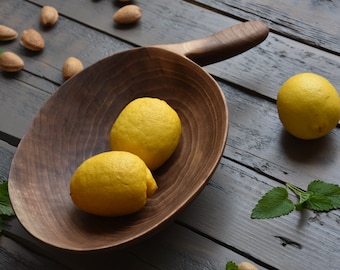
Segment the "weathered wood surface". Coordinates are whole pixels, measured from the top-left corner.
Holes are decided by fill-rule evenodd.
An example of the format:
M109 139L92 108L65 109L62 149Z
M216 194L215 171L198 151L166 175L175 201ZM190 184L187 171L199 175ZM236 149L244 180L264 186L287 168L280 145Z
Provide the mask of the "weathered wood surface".
M47 246L36 240L31 238L18 222L14 220L10 223L17 234L14 236L5 231L6 236L13 238L35 252L44 254L49 260L58 262L62 267L60 269L137 269L143 269L147 270L158 269L225 269L225 262L231 259L240 262L248 259L227 248L220 245L186 228L175 223L170 223L168 227L153 237L135 245L125 249L116 251L106 250L93 253L72 253Z
M10 116L17 115L16 110L16 106L10 104L17 104L22 99L20 107L22 111L20 118L15 121L5 121L1 124L2 130L10 134L21 137L24 133L35 113L52 92L58 87L55 85L62 82L60 70L62 63L68 56L73 55L85 60L87 65L111 53L130 48L131 46L108 37L107 36L92 29L88 29L82 25L72 23L72 27L68 26L71 22L67 18L65 24L62 17L56 26L48 31L47 40L52 43L46 45L46 50L34 58L40 60L27 67L29 71L43 78L48 78L48 81L40 79L34 80L38 88L48 92L47 94L41 94L37 95L32 88L32 82L29 80L31 76L24 73L18 75L18 83L14 79L15 84L8 85L9 80L1 80L1 89L9 89L3 94L8 101L7 95L11 95L12 103L6 102L0 108L2 113ZM309 176L312 171L319 172L321 168L330 175L322 176L330 180L337 170L331 171L337 167L331 165L338 156L337 145L332 143L332 139L326 141L325 145L321 140L317 142L312 142L300 143L286 135L282 130L281 125L278 120L275 106L269 102L265 101L261 98L254 97L242 94L242 88L232 92L229 85L222 86L224 87L228 100L229 108L231 112L231 126L235 126L237 130L234 139L232 134L229 134L228 145L235 146L242 153L237 157L242 158L244 154L253 153L253 163L246 164L259 168L267 173L268 169L266 163L272 163L279 159L285 146L277 142L285 143L290 141L298 146L300 151L293 153L286 153L291 155L298 154L295 159L284 159L285 164L281 164L282 168L274 176L279 177L283 176L283 172L289 171L289 166L300 167L301 160L307 156L313 160L308 153L304 154L304 149L312 152L316 148L321 148L326 154L330 151L335 154L327 154L326 158L331 169L325 168L323 164L319 164L309 163L307 169L300 175L292 175L291 179L298 179L305 185L308 180L304 180L304 174L307 173L307 179L318 176L316 172ZM235 73L235 80L227 75L218 78L247 88L253 91L260 88L259 93L263 88L270 89L273 93L267 98L275 98L278 87L286 78L295 73L309 70L315 66L322 66L324 62L328 63L326 58L319 58L326 53L321 52L313 59L309 62L301 54L294 54L294 60L297 62L304 58L305 64L305 69L296 70L296 63L289 62L283 55L287 54L290 48L281 48L282 43L281 40L273 39L269 36L268 40L256 48L246 53L229 60L222 62L231 71L230 64L234 59L239 59L241 66L232 66ZM14 10L15 5L3 6L8 9L4 14L30 14L31 24L38 27L38 22L36 17L31 15L39 13L39 7L24 2L19 6L28 12ZM100 4L89 1L84 1L81 6L85 6L83 12L77 12L74 16L78 14L82 14L82 20L87 23L86 18L91 17L91 12ZM110 27L111 31L117 31L127 39L134 38L136 42L140 41L136 37L145 35L138 34L135 28L126 30L114 29L110 20ZM272 71L263 71L263 67L268 67L267 62L271 57L275 63L281 62L284 67L276 69L272 68ZM324 74L329 71L334 72L335 78L338 68L334 63L328 62L329 66L327 69L325 63L323 75L328 78L333 77L329 74ZM100 25L107 23L106 17L111 10L108 8L104 10L100 9L103 13L95 22ZM70 1L59 6L57 6L61 13L65 10L65 12L70 12L75 4ZM178 3L175 1L174 12L179 4L189 15L190 9L187 3ZM76 35L78 39L73 39L67 38L69 45L65 47L65 44L57 41L65 39L66 32L69 37ZM15 42L4 44L9 48L14 48L19 47L18 52L24 50ZM269 110L266 121L256 121L262 118L263 110L267 111ZM52 70L45 68L36 69L41 63L49 67L53 66ZM163 9L166 3L161 1L157 1L160 6L159 9ZM238 113L242 109L241 104L249 102L250 106L244 106L243 112ZM214 14L206 10L207 16L211 19ZM159 40L153 43L172 42L169 40ZM248 56L250 53L254 54L254 58L251 62ZM256 49L262 49L262 55L257 55ZM339 61L339 57L329 56L329 58ZM269 152L269 158L264 157L265 150ZM281 51L281 55L270 50L276 47L275 51ZM209 33L206 32L196 35L196 37L202 36ZM218 25L215 29L211 29L209 32L222 28ZM251 67L251 63L257 63L260 67L255 66ZM161 27L157 24L153 27L159 27L158 32L161 32ZM149 42L152 43L152 33L149 33L150 38ZM313 48L299 46L305 50ZM26 102L30 99L34 99L35 102ZM79 48L76 54L72 54L77 50L71 48ZM319 70L310 70L320 74ZM86 36L78 34L87 32ZM49 83L49 79L57 84ZM318 155L314 158L318 162ZM179 37L174 36L178 42ZM232 23L238 22L232 19ZM92 44L96 41L96 47ZM27 56L26 58L30 59L33 57ZM316 65L316 59L318 59L318 65ZM253 80L253 78L257 80L257 84ZM274 78L275 82L269 82ZM90 40L86 37L92 36ZM182 31L189 31L187 28ZM155 13L153 19L156 20ZM270 41L270 45L265 44ZM21 75L26 77L21 79ZM239 116L243 118L233 118ZM335 137L332 133L330 137ZM17 131L21 128L22 132ZM115 50L111 48L120 48ZM53 49L55 52L49 52ZM31 108L28 106L36 106ZM255 114L259 116L251 116ZM309 147L313 144L313 148ZM260 159L256 159L259 155ZM195 33L194 29L191 32ZM155 36L158 36L156 31ZM26 121L23 118L27 117ZM242 99L243 96L246 100Z
M173 269L180 265L179 260L184 260L191 264L199 258L204 258L196 264L206 269L221 269L225 260L242 260L233 254L228 254L228 249L217 252L221 246L214 247L214 252L203 255L192 251L193 239L188 238L188 234L192 234L187 228L199 231L199 235L193 234L195 239L202 244L204 238L200 235L209 236L209 241L217 241L227 247L247 253L248 258L257 258L263 266L274 265L279 269L285 269L288 265L292 270L304 260L304 266L312 269L326 266L330 269L336 269L338 262L334 254L339 254L338 240L338 224L339 216L332 214L317 215L310 212L305 212L301 215L296 213L289 217L268 221L250 221L249 214L255 200L276 183L260 175L254 175L253 170L247 170L242 166L223 159L220 166L208 185L194 203L179 216L177 223L186 227L181 229L174 225L169 226L177 228L173 231L168 228L154 237L133 247L126 250L128 254L132 252L139 257L146 252L150 252L149 257L143 257L143 261L154 265L156 260L165 263L158 257L162 254L173 254L167 250L171 245L182 256L189 256L181 259L176 257L166 261L166 265L158 265L162 269ZM68 256L51 248L46 247L37 241L29 237L16 221L10 223L13 227L6 229L5 236L12 237L30 248L68 266L83 264L86 270L90 262L97 264L109 261L114 262L122 267L127 264L137 262L128 258L126 253L116 255L108 253L94 256L94 263L88 256L70 255ZM166 240L175 242L160 244L157 239L164 241L163 236L171 233ZM318 252L313 251L323 245L323 249ZM333 253L325 252L323 251L333 249ZM182 251L182 245L189 250ZM160 247L168 247L165 251ZM289 241L294 242L284 246ZM259 246L262 252L258 253ZM194 267L186 269L198 269ZM111 259L117 256L116 260Z
M244 166L222 159L220 166L198 199L179 217L180 221L193 227L197 230L239 250L245 251L262 262L280 269L298 269L297 266L303 264L303 269L320 269L325 267L331 269L338 269L340 260L339 233L339 213L317 214L310 211L294 212L288 216L272 220L250 220L249 215L254 206L254 202L273 186L277 186L276 182L260 175L254 174L253 170L247 170ZM326 255L325 250L330 250Z
M299 1L291 0L241 0L236 2L232 0L194 0L190 2L200 3L219 10L233 16L248 20L260 19L266 21L274 31L300 41L335 53L340 55L340 46L339 42L340 34L339 16L340 8L339 2L335 1L315 1L303 0Z
M89 1L83 0L76 2L59 0L54 2L61 14L75 19L85 24L109 34L123 39L134 45L143 46L158 44L182 42L207 35L240 22L229 17L209 11L183 1L173 1L170 7L167 0L158 1L154 0L138 3L143 10L143 22L127 30L115 27L111 20L112 13L119 8L108 1ZM336 85L340 84L340 80L336 72L340 65L340 59L332 54L311 47L273 33L271 33L267 40L258 47L232 59L207 67L208 71L221 78L274 99L276 98L278 88L287 78L296 73L306 71L311 71L326 77ZM127 45L90 30L68 27L68 19L61 18L56 28L43 31L47 41L46 47L59 47L58 53L47 53L47 50L39 54L34 54L34 62L31 57L24 57L33 73L54 81L62 82L62 76L55 70L60 70L63 62L69 55L79 57L86 66L107 55L131 48ZM21 12L8 2L8 6L3 6L8 10L3 17L11 23L14 14L25 17L27 25L40 29L39 23L36 17L30 14L38 14L40 7L28 5L25 1L19 5L27 11ZM3 47L23 52L19 44L8 43ZM251 70L257 70L261 72L261 77L256 75ZM33 1L43 6L45 0ZM25 25L20 25L18 32L24 29ZM257 61L260 57L262 61Z
M3 235L2 235L0 239L0 269L7 270L7 269L24 270L47 270L45 269L55 270L68 269L63 267L60 263L55 262L43 256L26 249L17 243L13 240Z
M267 21L273 31L265 42L240 56L206 67L217 79L227 98L230 114L230 126L227 146L221 163L208 185L193 203L166 229L152 238L116 255L111 253L89 256L66 254L45 246L28 235L15 220L10 222L0 246L5 258L17 257L18 269L43 269L39 263L40 255L46 256L51 269L79 269L78 264L85 269L92 269L102 261L109 264L117 263L119 269L138 267L142 269L224 269L224 263L228 260L254 260L266 269L338 269L340 262L340 242L339 211L318 215L308 211L269 221L255 221L250 219L250 211L260 196L272 187L279 185L275 180L288 181L305 189L308 182L316 178L340 184L338 173L340 158L340 129L336 128L326 137L317 141L305 142L294 139L283 130L277 115L275 103L276 94L280 84L293 74L304 71L311 71L327 77L339 88L340 82L338 72L340 65L338 24L334 22L337 4L333 1L321 1L318 9L326 10L331 4L334 8L317 24L307 20L307 15L301 16L292 29L288 10L302 6L301 13L305 14L316 9L301 1L297 7L294 1L276 4L271 1L238 1L238 7L232 7L233 1L199 1L226 12L222 14L185 1L150 0L135 2L143 8L143 21L128 29L116 28L111 21L112 14L118 7L113 1L68 1L55 0L53 4L62 13L59 22L52 29L43 29L39 26L38 15L41 5L52 3L42 0L35 1L1 0L0 23L16 28L18 32L29 26L40 30L46 38L46 49L40 53L29 53L20 46L18 41L0 43L0 49L14 51L23 57L26 63L25 70L17 74L0 73L0 171L0 177L7 178L16 143L24 135L34 116L44 102L63 81L60 71L63 62L69 55L80 57L86 66L108 55L134 47L165 43L177 43L206 35L244 20L259 19ZM24 244L28 249L13 244L9 248L9 238ZM299 41L321 47L325 46L326 51L304 44ZM12 269L4 258L2 269ZM286 240L294 242L287 245ZM327 15L331 19L326 23ZM271 5L270 12L266 12Z

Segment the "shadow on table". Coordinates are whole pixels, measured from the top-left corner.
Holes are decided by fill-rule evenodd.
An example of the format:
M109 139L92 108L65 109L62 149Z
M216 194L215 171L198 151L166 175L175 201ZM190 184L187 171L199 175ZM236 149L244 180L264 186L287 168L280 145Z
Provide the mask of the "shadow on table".
M337 146L335 138L331 133L327 135L318 139L310 140L305 140L299 139L293 136L284 130L283 130L280 138L282 150L288 157L294 161L298 162L319 161L333 160L335 158Z

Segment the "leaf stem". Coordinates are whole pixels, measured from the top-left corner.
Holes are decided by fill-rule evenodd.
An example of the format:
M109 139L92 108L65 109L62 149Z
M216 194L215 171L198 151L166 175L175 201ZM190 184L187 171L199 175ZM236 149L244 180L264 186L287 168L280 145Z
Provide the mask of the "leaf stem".
M305 192L305 191L292 184L288 183L286 183L286 187L293 191L295 194L300 196L301 194Z

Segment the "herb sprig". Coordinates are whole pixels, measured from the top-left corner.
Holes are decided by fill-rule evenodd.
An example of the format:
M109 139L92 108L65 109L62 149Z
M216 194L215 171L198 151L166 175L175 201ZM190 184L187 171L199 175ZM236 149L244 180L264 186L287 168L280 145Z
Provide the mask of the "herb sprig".
M8 181L3 181L5 182L0 183L0 233L2 232L3 226L3 222L4 218L12 216L16 215L15 214L13 208L12 208L8 192Z
M252 219L268 219L290 214L294 209L298 211L302 210L304 208L319 212L326 212L340 208L340 187L335 184L329 183L319 180L313 180L308 186L306 191L305 191L290 183L286 183L286 188L282 187L276 187L269 191L260 199L255 207L252 211L251 216ZM289 198L288 190L292 191L298 196L299 200L295 205Z
M228 261L226 265L226 270L239 270L239 268L236 263L232 261Z

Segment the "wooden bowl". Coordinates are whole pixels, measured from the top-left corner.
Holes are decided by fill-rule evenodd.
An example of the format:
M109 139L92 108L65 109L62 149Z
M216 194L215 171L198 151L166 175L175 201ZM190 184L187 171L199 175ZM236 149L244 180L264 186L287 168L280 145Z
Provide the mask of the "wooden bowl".
M20 142L12 163L9 179L9 192L13 207L19 220L29 233L44 242L59 248L76 251L86 251L122 247L146 236L160 228L186 206L202 189L210 178L219 162L225 146L228 127L228 116L225 98L220 88L213 78L199 66L185 57L163 49L150 47L135 49L108 57L91 66L66 82L55 92L39 111L27 133ZM182 134L178 148L168 161L160 168L153 172L159 188L153 197L149 198L146 206L140 211L132 215L116 218L105 218L86 214L73 205L69 192L70 179L76 168L86 159L96 154L109 150L109 132L113 123L120 112L128 103L137 98L146 96L164 99L178 112L182 122Z

